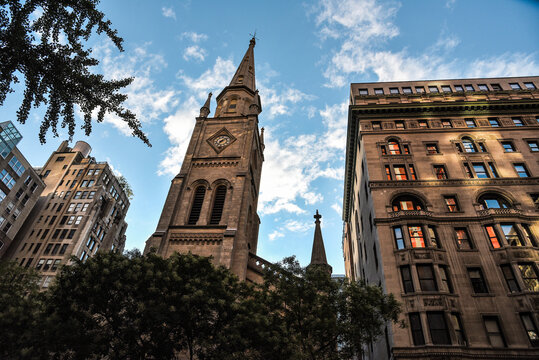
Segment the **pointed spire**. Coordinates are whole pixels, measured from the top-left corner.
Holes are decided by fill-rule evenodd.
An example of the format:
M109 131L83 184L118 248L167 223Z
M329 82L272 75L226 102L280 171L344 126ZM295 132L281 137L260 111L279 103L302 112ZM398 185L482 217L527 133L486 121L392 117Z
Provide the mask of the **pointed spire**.
M315 221L315 230L312 250L311 261L309 266L316 265L322 265L327 266L330 274L332 270L331 266L327 262L327 261L323 239L320 224L320 218L322 217L316 209L316 214L314 215Z
M229 86L245 86L249 89L254 92L256 89L255 77L254 56L254 48L256 43L254 35L250 41L249 46L234 76L231 81Z
M264 134L265 128L263 127L261 128L260 137L260 141L262 148L263 151L265 148L264 138Z
M210 103L212 95L212 93L211 91L208 95L207 99L203 106L201 107L200 112L200 117L202 117L206 118L210 113Z

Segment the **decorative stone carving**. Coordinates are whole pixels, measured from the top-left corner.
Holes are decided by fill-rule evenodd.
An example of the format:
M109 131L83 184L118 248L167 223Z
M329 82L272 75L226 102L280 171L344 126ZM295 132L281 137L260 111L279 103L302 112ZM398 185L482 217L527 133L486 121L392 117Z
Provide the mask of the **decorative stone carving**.
M427 298L423 299L423 305L427 307L438 307L443 306L443 301L441 297L437 297L435 298Z

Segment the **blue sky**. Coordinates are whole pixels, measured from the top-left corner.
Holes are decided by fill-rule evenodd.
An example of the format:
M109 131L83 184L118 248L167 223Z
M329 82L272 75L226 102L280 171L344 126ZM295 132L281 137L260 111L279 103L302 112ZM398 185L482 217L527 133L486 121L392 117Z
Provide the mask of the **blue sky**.
M309 263L314 229L313 212L320 210L328 260L336 273L343 273L341 209L342 205L347 109L350 82L360 82L494 76L539 75L539 5L537 1L502 0L396 1L357 0L279 1L173 1L109 0L99 4L124 39L125 52L119 53L105 37L95 35L91 40L95 55L101 62L97 69L109 78L135 76L137 80L126 90L130 97L126 105L137 113L154 147L148 148L140 141L130 136L124 125L108 115L104 124L94 124L92 136L86 137L78 127L74 140L86 140L93 148L92 154L98 161L107 161L131 183L135 195L128 213L127 247L143 249L145 241L155 229L172 178L179 171L196 116L209 91L218 92L229 82L248 45L250 34L256 30L259 39L255 49L256 75L263 108L259 124L266 128L266 147L259 204L261 222L258 255L274 262L294 253L304 266ZM47 145L40 145L37 136L44 110L36 109L25 125L15 124L24 137L19 147L34 166L41 166L66 135L54 138L49 134ZM21 99L20 86L0 110L1 120L13 120Z

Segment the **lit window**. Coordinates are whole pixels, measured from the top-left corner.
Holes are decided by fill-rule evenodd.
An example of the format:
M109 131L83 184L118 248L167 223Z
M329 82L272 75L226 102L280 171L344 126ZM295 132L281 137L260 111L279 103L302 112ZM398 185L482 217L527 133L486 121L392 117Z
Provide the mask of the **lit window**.
M512 120L515 126L524 126L524 125L521 118L519 117L513 117Z
M455 234L458 248L461 249L472 249L472 245L469 237L467 229L463 228L455 228Z
M446 179L448 178L446 170L444 165L433 165L434 169L436 177L436 178L441 180Z
M415 87L416 93L425 93L425 91L424 87Z
M427 155L428 154L438 154L439 152L439 150L437 144L433 143L428 143L430 144L426 144Z
M475 128L476 126L475 120L473 119L468 119L470 118L466 119L465 118L465 122L468 128Z
M501 224L501 228L506 240L507 244L510 246L523 246L525 245L520 236L516 228L515 224L507 223L509 224Z
M401 153L400 147L398 142L394 140L390 140L388 143L388 145L389 153L392 155L400 155Z
M427 121L423 120L419 120L421 121L418 121L419 127L422 128L427 128L429 127Z
M483 319L487 335L487 336L492 347L506 347L506 343L499 324L498 318L495 316L484 316Z
M538 347L539 345L539 335L537 329L537 328L530 313L521 313L520 316L525 330L527 335L530 342L533 347Z
M405 167L402 165L395 165L394 167L394 171L396 180L408 180Z
M533 264L531 263L518 263L518 267L520 271L524 285L528 291L539 292L539 282L537 274Z
M451 121L452 120L447 119L443 119L441 120L442 122L442 127L445 128L451 128L453 127Z
M432 265L416 265L416 267L420 284L421 291L436 291L438 290L436 282Z
M530 149L530 151L534 152L538 152L539 150L539 142L534 140L535 141L527 141L528 145Z
M529 177L530 175L526 167L523 163L517 163L519 164L514 164L515 171L516 171L518 176L521 177Z
M511 89L514 90L520 90L521 88L519 84L517 83L510 83Z
M403 121L396 121L395 123L396 129L405 129L405 125Z
M495 118L490 118L488 119L491 127L500 127L499 121Z
M405 247L402 229L400 226L398 226L393 228L394 235L395 237L395 241L397 249L404 249Z
M392 176L391 174L390 167L389 165L385 165L385 168L386 180L392 180Z
M422 228L420 225L412 225L408 227L411 244L413 248L424 248L425 246L424 236Z
M500 241L496 232L493 225L487 225L489 226L485 226L486 232L492 246L492 247L496 249L501 247Z
M515 148L512 142L510 141L502 141L501 143L503 147L505 152L514 152L515 150Z
M408 167L410 176L410 180L417 180L417 176L416 175L414 166L411 164L409 164Z
M381 123L379 122L372 122L372 126L373 130L380 130L381 128Z
M535 83L529 82L525 82L524 84L526 88L532 90L536 89L535 85L533 84Z
M423 206L421 202L416 198L411 196L399 196L392 202L393 211L401 211L422 210Z
M459 207L455 196L444 196L444 200L447 208L449 212L457 212L459 211Z
M480 91L488 91L488 86L485 84L479 84L478 87Z
M481 270L480 268L468 268L468 275L470 279L474 293L477 294L488 293L488 289Z
M441 87L443 92L447 93L451 93L452 91L451 92L451 87L448 85L442 85Z

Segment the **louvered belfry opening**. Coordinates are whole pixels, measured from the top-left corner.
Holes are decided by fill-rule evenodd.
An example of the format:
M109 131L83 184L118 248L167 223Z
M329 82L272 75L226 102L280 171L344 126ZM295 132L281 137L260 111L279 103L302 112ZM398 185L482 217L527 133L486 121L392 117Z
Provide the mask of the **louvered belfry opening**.
M205 195L206 189L204 186L200 186L196 188L193 203L189 217L188 221L188 225L196 225L197 222L200 216L202 206Z
M221 185L217 187L214 202L210 220L210 224L213 225L219 224L222 216L223 210L226 194L227 189L225 185Z

